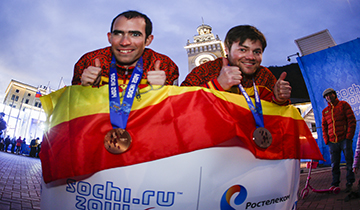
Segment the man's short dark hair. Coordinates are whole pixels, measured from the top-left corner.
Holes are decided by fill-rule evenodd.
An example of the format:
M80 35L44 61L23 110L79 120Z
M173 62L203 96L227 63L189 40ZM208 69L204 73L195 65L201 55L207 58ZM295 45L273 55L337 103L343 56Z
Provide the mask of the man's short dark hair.
M247 39L251 39L249 40L254 41L260 40L262 47L262 51L264 51L267 45L266 39L264 35L256 28L252 26L248 25L240 25L234 27L230 29L226 35L225 42L226 47L230 50L233 43L238 41L240 45L244 43Z
M152 31L152 23L150 19L144 14L141 13L137 11L132 10L128 10L116 16L112 21L110 31L111 33L113 30L113 26L115 21L118 17L123 16L127 18L127 19L138 18L142 18L144 19L146 24L145 28L146 38L150 35L151 35Z

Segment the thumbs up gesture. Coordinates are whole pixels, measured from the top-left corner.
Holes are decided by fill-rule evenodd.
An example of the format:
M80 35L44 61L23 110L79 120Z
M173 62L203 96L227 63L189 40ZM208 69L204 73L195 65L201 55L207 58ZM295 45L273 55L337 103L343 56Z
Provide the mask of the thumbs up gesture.
M81 76L81 85L86 86L99 84L101 76L101 63L99 59L97 57L95 60L95 64L94 66L90 66L85 69L84 70Z
M157 60L155 63L154 68L156 69L153 71L148 71L147 74L147 80L150 85L164 85L166 81L166 76L165 72L166 71L160 70L160 60Z
M219 83L224 90L228 90L229 89L234 85L238 85L241 83L242 77L241 72L238 66L230 66L229 67L227 58L222 58L223 63L222 68L219 75L217 79Z
M290 99L291 91L292 88L291 87L289 82L284 80L286 78L287 74L286 72L283 72L280 76L278 80L275 84L274 89L274 95L278 101L282 102L286 100Z

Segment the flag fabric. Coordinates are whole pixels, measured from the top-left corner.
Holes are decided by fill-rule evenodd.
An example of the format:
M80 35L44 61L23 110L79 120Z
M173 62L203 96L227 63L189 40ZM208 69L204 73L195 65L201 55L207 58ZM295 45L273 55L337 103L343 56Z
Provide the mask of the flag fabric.
M42 95L40 89L38 89L35 96L36 98L40 98Z
M279 106L270 102L262 101L265 127L272 133L272 144L266 149L258 148L252 139L252 134L256 128L254 119L243 96L239 95L200 87L155 86L141 89L140 98L135 98L129 117L126 129L132 137L132 142L129 150L119 155L109 153L104 146L104 138L107 132L112 129L109 112L108 85L98 88L75 86L68 86L41 98L44 109L48 116L49 130L45 133L40 154L43 172L43 178L46 183L60 179L93 173L106 169L142 163L219 145L234 137L240 140L235 143L246 148L258 159L313 159L322 160L322 156L315 140L306 124L295 107L291 106Z

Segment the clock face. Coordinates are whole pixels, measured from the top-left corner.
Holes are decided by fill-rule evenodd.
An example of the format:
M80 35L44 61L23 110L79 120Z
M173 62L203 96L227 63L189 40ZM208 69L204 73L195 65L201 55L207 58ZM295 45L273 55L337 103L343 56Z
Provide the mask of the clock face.
M195 60L195 65L198 66L209 61L215 60L215 57L213 55L209 54L202 54L198 56L197 56Z
M211 60L207 58L204 58L199 61L200 65L209 61Z

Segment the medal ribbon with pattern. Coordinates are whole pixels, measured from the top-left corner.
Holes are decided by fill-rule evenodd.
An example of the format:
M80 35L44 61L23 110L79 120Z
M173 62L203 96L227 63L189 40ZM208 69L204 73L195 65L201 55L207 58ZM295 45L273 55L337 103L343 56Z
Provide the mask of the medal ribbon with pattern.
M257 146L258 146L265 149L271 145L272 141L272 136L270 132L264 127L264 122L262 109L260 97L255 84L254 77L253 79L253 83L255 102L255 107L251 100L241 83L239 84L239 88L244 96L253 115L255 120L256 125L256 129L253 133L253 139Z
M136 94L136 91L141 80L143 72L143 60L141 56L134 69L129 82L125 91L125 94L122 103L120 103L119 88L118 83L118 79L116 67L116 61L114 55L111 62L109 80L109 86L110 118L113 128L120 128L125 129L127 124L128 117Z
M260 98L255 84L254 79L253 80L254 93L255 101L255 107L251 100L249 96L240 82L239 86L239 90L240 89L248 104L249 108L251 111L254 117L256 125L257 128L262 127L264 127L264 123L262 109Z
M125 91L122 103L120 101L118 81L116 66L116 60L113 55L111 63L109 77L109 97L110 119L113 129L109 131L106 135L104 139L104 145L107 151L113 154L121 154L129 149L132 141L130 134L125 130L127 123L129 115L136 93L136 91L141 80L143 72L143 60L141 56L137 62Z

